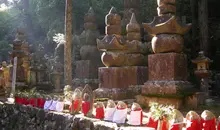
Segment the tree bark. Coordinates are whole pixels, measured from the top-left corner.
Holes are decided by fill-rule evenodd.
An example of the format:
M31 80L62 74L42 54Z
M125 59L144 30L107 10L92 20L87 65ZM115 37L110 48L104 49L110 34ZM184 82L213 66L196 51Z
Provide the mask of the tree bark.
M208 56L209 47L209 43L208 38L209 38L208 34L209 36L208 29L208 0L199 0L198 9L199 22L199 26L200 32L199 31L200 41L200 50L205 52L203 53Z
M29 36L26 38L30 40L28 41L35 41L34 31L33 26L32 19L30 14L29 5L29 0L25 0L23 1L24 15L24 22L27 32L25 33Z
M66 0L65 18L65 33L66 43L64 45L64 71L65 85L72 85L72 62L71 53L72 55L71 51L72 45L71 46L72 42L72 0Z

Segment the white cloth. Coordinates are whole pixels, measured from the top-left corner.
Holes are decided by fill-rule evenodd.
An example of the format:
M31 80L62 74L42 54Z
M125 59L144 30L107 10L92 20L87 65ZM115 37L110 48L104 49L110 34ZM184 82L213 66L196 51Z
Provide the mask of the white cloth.
M53 99L51 106L50 105L49 110L55 111L56 110L56 106L58 101L54 101Z
M141 116L142 110L138 111L131 111L129 118L128 117L128 122L126 122L130 125L141 125L142 124L141 119L142 117Z
M116 108L106 108L105 111L104 120L109 121L113 121L114 111L115 113Z
M47 100L44 105L44 110L49 110L49 109L52 104L52 100Z
M64 108L64 102L58 101L56 105L56 111L58 112L62 112Z
M113 122L118 123L116 124L121 124L125 123L125 121L127 117L127 108L125 109L116 109L113 117Z

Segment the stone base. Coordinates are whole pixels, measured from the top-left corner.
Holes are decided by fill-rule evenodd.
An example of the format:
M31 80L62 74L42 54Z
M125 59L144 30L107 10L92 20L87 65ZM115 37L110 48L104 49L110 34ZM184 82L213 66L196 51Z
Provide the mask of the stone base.
M93 90L97 89L99 85L98 80L99 79L79 79L75 78L74 80L73 78L73 81L72 85L73 83L73 88L77 88L80 87L84 88L87 83L92 89Z
M95 98L107 98L115 100L133 99L135 99L135 96L141 93L141 91L142 85L138 85L134 86L130 86L127 88L110 88L112 89L106 88L99 88L94 91L95 95Z
M144 87L142 89L142 94L156 94L160 95L169 94L177 94L184 91L187 92L191 92L193 87L192 86L189 82L185 81L147 81L144 85ZM189 90L191 91L186 91Z
M186 55L182 54L174 53L164 53L160 54L153 54L148 56L148 79L151 80L179 80L186 81L187 79L187 59Z
M172 105L177 109L179 109L183 106L184 100L180 98L171 98L155 97L150 97L138 95L139 96L136 96L137 103L141 104L139 105L144 105L149 107L149 104L152 102L156 102L160 104L171 105Z
M115 88L127 88L131 85L143 85L145 81L146 83L147 77L147 67L139 66L134 66L130 67L109 67L111 68L104 67L100 67L99 70L99 88L110 88L108 89Z
M94 79L98 78L98 69L99 65L96 64L89 60L79 60L81 61L76 61L76 67L75 74L76 72L75 78L83 79L85 78L90 79Z

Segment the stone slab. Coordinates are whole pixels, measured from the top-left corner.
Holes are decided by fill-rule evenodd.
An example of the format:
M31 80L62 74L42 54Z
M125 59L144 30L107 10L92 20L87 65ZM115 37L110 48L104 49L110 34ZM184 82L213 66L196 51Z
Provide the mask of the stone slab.
M181 80L186 81L187 79L187 59L186 55L182 54L174 53L166 53L162 54L153 54L148 56L148 79L151 80Z
M81 79L85 78L92 79L98 78L98 65L93 62L89 60L79 60L81 61L76 61L76 67L75 74L76 72L75 78L79 78Z
M133 85L143 85L147 80L147 67L139 66L132 66L130 67L100 67L99 70L99 88L128 88L128 86Z
M142 94L162 94L160 95L169 94L176 94L180 92L190 90L190 91L193 90L193 87L189 82L185 81L175 81L165 80L167 81L163 80L165 81L148 81L145 83L143 88L142 89Z
M148 105L152 102L156 102L160 104L171 105L172 105L177 109L181 109L179 108L183 107L184 100L180 98L170 98L154 97L148 97L139 95L137 96L136 97L137 103L139 103L141 105L150 106Z

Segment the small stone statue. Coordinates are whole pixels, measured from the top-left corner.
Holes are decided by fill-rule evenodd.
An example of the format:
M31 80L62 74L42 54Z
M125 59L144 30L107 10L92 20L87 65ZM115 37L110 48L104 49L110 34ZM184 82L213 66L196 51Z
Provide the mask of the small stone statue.
M4 79L5 87L10 87L9 80L10 82L10 69L7 65L6 61L3 61L2 64L2 68L1 68L3 71L3 75Z
M216 130L216 120L215 115L211 112L207 110L205 110L201 115L201 125L202 123L201 127L202 125L202 130Z
M95 114L94 115L96 119L103 119L104 117L104 104L102 102L98 102L94 105L95 109Z
M54 111L56 110L56 106L58 102L58 98L55 96L54 95L51 106L50 105L49 110Z
M220 130L220 115L218 118L218 123L217 130Z
M116 107L116 110L113 117L113 122L120 124L126 123L125 122L125 121L127 117L127 106L123 101L119 101Z
M51 106L53 101L51 97L49 96L47 96L46 99L46 101L44 105L44 110L49 110L50 106Z
M114 113L116 109L116 105L114 101L112 100L108 100L107 105L105 111L105 116L104 120L109 121L113 121L113 119Z
M130 115L128 119L128 122L126 122L130 125L134 125L137 126L142 124L143 117L143 113L142 109L140 105L136 103L133 103L131 109Z
M72 98L72 104L70 108L70 113L72 114L79 113L80 109L81 111L82 97L82 92L77 88L76 88L73 93Z
M170 120L171 125L170 130L182 130L183 126L184 116L183 115L179 110L175 109L173 111L173 117L171 121Z
M92 117L93 107L93 92L90 86L88 84L86 85L85 86L82 92L82 97L83 95L82 101L83 99L82 104L82 112L85 116Z
M60 98L59 96L58 101L56 105L56 111L58 112L62 112L64 108L64 102L61 96Z
M191 111L187 113L186 118L186 129L189 130L200 130L200 117L196 112L192 111Z

